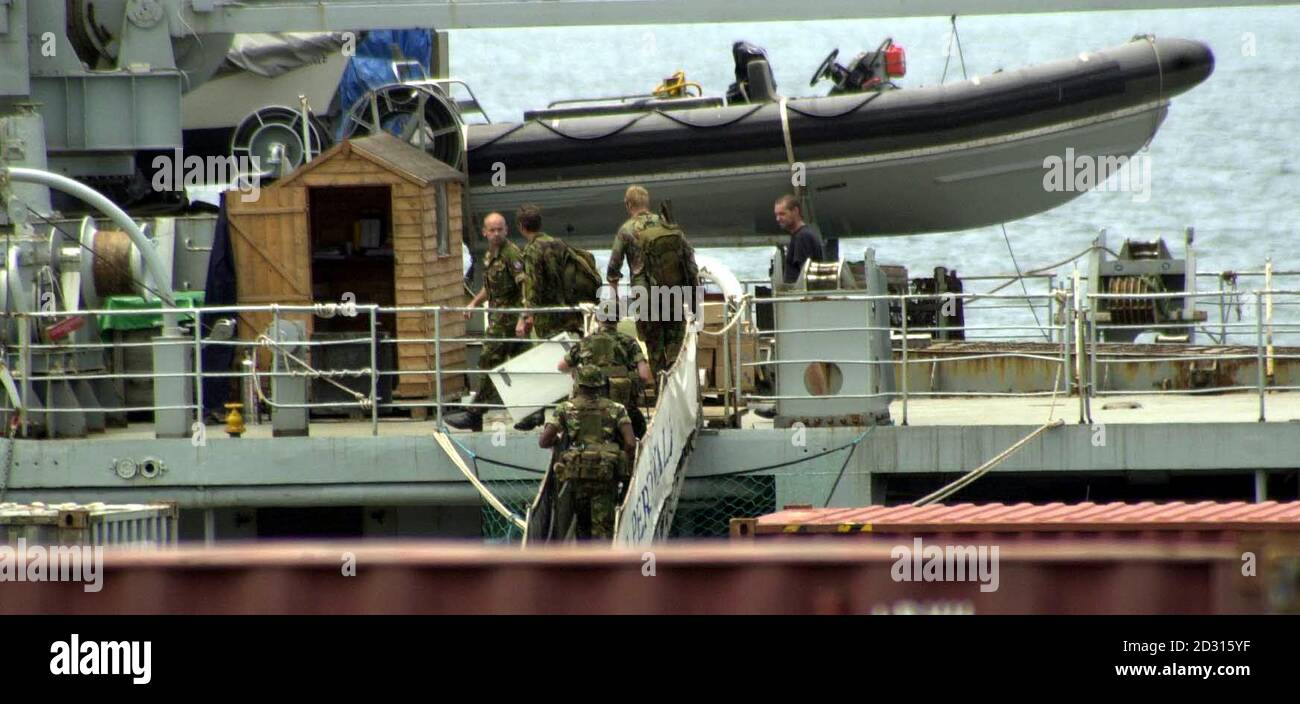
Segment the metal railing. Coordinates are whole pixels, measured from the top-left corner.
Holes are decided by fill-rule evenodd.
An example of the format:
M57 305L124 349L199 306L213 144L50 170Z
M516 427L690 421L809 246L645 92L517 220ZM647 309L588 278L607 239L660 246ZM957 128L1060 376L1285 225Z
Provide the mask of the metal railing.
M1081 419L1090 419L1090 400L1115 395L1187 395L1252 391L1259 399L1259 420L1265 420L1267 393L1300 390L1300 376L1284 365L1300 355L1274 343L1277 338L1300 332L1300 322L1273 318L1271 310L1293 310L1300 305L1300 290L1280 288L1230 292L1241 299L1243 320L1215 320L1222 338L1241 341L1216 347L1119 345L1105 339L1132 331L1186 330L1205 326L1198 320L1183 320L1158 324L1111 321L1095 313L1124 300L1194 299L1197 308L1223 304L1227 291L1123 294L1085 292L1077 281L1047 293L965 293L868 295L854 292L816 292L743 299L725 306L718 384L728 411L753 402L826 399L827 395L745 392L746 370L764 368L780 370L817 363L870 366L895 380L878 391L863 389L832 396L843 399L898 399L905 425L911 400L938 397L1011 397L1078 396ZM182 411L203 419L205 379L226 379L238 384L252 423L261 422L258 406L313 411L328 409L369 416L372 434L377 435L382 412L427 407L440 423L448 405L487 410L510 410L507 404L464 401L446 392L456 376L469 385L491 370L448 363L447 349L491 343L526 346L560 343L530 338L491 338L445 335L450 315L458 322L465 314L576 313L591 314L591 308L560 306L485 310L460 306L395 306L359 305L345 311L363 322L352 336L336 339L282 340L280 321L286 317L333 316L341 310L337 304L244 305L138 310L47 311L0 316L35 323L10 326L21 334L3 349L4 366L15 378L24 407L44 413L124 413ZM901 310L900 322L888 325L799 326L768 330L729 324L739 315L756 322L758 306L813 299L861 302L866 320L871 303L882 303ZM838 333L888 336L890 351L876 358L742 359L745 334L777 342L784 336ZM105 383L118 384L189 378L189 399L128 405L126 396L91 407L51 402L53 384ZM186 330L166 332L146 340L104 340L98 335L72 335L60 340L33 338L54 323L74 317L92 317L85 326L96 331L95 319L143 315L181 315ZM1039 380L1015 390L936 388L935 380L941 367L1011 358L1037 364ZM1046 314L1038 324L991 323L960 326L909 325L908 310L924 300L933 304L960 300L967 310L1037 309ZM156 350L177 346L188 348L192 369L176 372L126 368L110 359L109 351ZM305 376L346 390L343 400L288 402L268 394L264 383ZM270 335L259 332L256 339L209 339L203 321L253 313L271 316ZM369 347L361 356L369 361L349 368L327 368L313 361L313 350L346 345ZM428 377L433 389L428 397L384 400L381 386L410 377ZM424 316L432 335L384 336L380 316ZM393 368L379 368L387 346L428 345L430 365L405 363L395 351ZM204 369L204 349L233 347L239 368ZM1172 370L1186 378L1135 389L1150 369ZM937 348L934 338L960 329L966 342ZM990 340L1022 341L1029 346L985 344ZM1295 272L1267 272L1271 283ZM261 364L268 352L280 360L278 364ZM1112 383L1127 373L1139 382ZM564 372L542 370L523 374L560 375ZM924 371L928 366L930 386L924 389ZM5 393L4 410L13 409Z
M367 303L344 307L329 302L307 305L241 305L121 310L102 309L0 314L0 325L10 320L31 321L32 325L17 324L16 344L5 344L0 359L6 372L14 376L24 412L22 431L25 437L32 414L115 414L184 411L201 423L205 405L203 380L224 379L239 383L239 394L253 424L260 423L259 402L269 408L366 412L370 416L372 435L377 435L381 410L429 408L440 421L449 402L466 408L509 409L504 403L452 402L443 391L445 379L460 375L470 381L492 370L444 365L445 346L469 346L489 342L527 346L562 343L534 338L493 338L442 336L443 323L448 315L479 314L554 313L591 314L591 309L562 306L490 309L449 306L386 307ZM147 340L104 340L92 333L92 340L72 334L58 340L33 341L33 327L39 332L54 322L80 317L88 320L82 327L97 331L96 318L159 316L169 314L184 316L183 329L168 333L146 328ZM363 320L367 329L340 339L283 339L280 321L289 317L332 317L340 313ZM180 372L161 372L153 368L133 369L116 365L108 353L115 350L156 350L179 346L190 349L191 370ZM309 377L337 385L351 396L351 400L292 402L272 398L267 383L279 379ZM212 339L205 337L203 321L253 313L270 314L270 329L258 332L255 339ZM106 382L119 385L113 402L91 406L52 403L54 383ZM188 378L187 393L172 403L127 403L127 383ZM367 365L349 368L317 368L311 351L333 346L369 345ZM429 345L434 363L428 369L395 363L391 369L380 369L381 347L407 344ZM429 376L435 389L429 398L383 401L380 394L381 380ZM432 326L432 336L381 336L380 315L426 315ZM203 350L218 347L234 347L239 369L204 369ZM348 378L369 380L361 390L336 383ZM0 393L0 410L11 413L15 407L6 394ZM566 375L557 371L520 372L519 374ZM265 364L266 353L281 362Z
M1266 420L1267 393L1300 390L1293 373L1277 374L1279 362L1300 359L1300 355L1281 350L1275 340L1300 332L1300 323L1276 318L1271 311L1300 308L1300 291L1278 288L1231 292L1249 301L1252 314L1237 322L1216 321L1222 330L1216 342L1227 339L1229 344L1146 347L1140 344L1108 342L1104 338L1132 337L1135 330L1151 333L1199 331L1212 339L1200 318L1159 323L1112 322L1096 312L1110 310L1113 302L1127 300L1193 299L1195 309L1212 306L1228 295L1226 291L1121 294L1088 293L1080 280L1046 294L967 293L866 295L837 292L801 292L752 300L753 307L785 302L830 299L885 303L895 308L895 323L888 327L852 324L812 328L805 324L774 330L758 330L759 335L778 344L782 336L818 333L868 333L888 330L893 347L887 359L796 359L760 360L744 363L727 359L738 368L804 366L814 363L875 366L892 369L897 383L889 391L820 395L733 394L739 403L803 400L892 398L900 402L903 424L908 422L909 400L927 397L1031 397L1077 395L1081 420L1091 420L1091 400L1100 396L1193 395L1232 392L1252 392L1259 398L1259 420ZM1051 385L1010 391L933 389L933 379L940 366L1011 358L1042 363L1043 376ZM1033 308L1047 314L1035 324L971 324L968 314L966 326L910 326L907 310L918 302L962 300L965 311ZM1037 346L969 344L966 351L957 342L937 353L933 345L940 333L962 332L965 344L1001 340L1034 343L1033 336L1008 334L1027 331L1048 331L1048 342L1039 337ZM1111 370L1127 366L1148 366L1147 375L1168 374L1148 387L1113 388ZM931 368L931 390L919 390L912 381L917 364ZM1300 272L1242 272L1267 277L1271 283ZM978 277L993 280L1016 277Z
M1059 293L1033 294L939 293L935 294L882 294L836 292L800 292L754 300L754 305L776 305L789 302L825 301L850 301L863 303L864 317L869 318L872 303L882 303L898 310L900 323L896 325L850 325L812 328L808 327L757 331L757 335L775 338L785 335L840 333L886 333L891 343L881 359L779 359L738 363L741 368L776 367L787 365L808 365L816 363L843 365L864 365L887 369L894 377L896 383L886 385L882 391L855 393L834 393L835 399L899 399L901 403L902 424L908 424L910 398L919 397L1054 396L1061 388L1016 392L976 391L918 391L911 388L909 371L915 366L928 364L935 368L941 364L1004 358L1031 359L1059 365L1062 370L1069 369L1071 357L1070 329L1067 323L1053 323L1051 317L1042 325L1017 325L911 326L908 322L909 306L921 301L932 301L938 304L983 300L1009 303L1020 301L1019 307L1024 310L1026 304L1041 305L1048 313L1068 303ZM929 342L932 334L959 331L965 333L973 332L1048 331L1051 342L1044 343L1059 350L1050 355L1020 351L995 351L941 356L929 355L917 358L916 353L925 353L925 349L913 347L919 336ZM743 401L773 402L826 400L828 395L808 393L791 395L759 394L741 395L738 390L736 396ZM991 338L987 336L976 340L986 341Z

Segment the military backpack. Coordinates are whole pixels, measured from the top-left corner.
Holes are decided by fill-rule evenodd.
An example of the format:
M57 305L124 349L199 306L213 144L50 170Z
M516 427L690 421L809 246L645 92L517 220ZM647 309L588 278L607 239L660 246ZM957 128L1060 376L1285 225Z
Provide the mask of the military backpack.
M647 220L643 227L638 228L637 237L645 262L645 270L652 286L695 286L697 273L692 249L686 240L683 230L678 226L661 218Z
M613 404L606 399L576 399L571 402L576 410L578 427L569 441L569 447L561 453L555 467L557 480L584 479L606 481L626 477L626 457L618 443L613 440L619 432L615 417L609 410Z
M594 255L586 250L566 245L566 250L562 259L561 274L564 303L570 305L581 303L593 303L599 301L599 291L602 281L596 266Z
M609 384L609 398L630 408L636 400L635 396L637 389L634 379L626 365L620 364L619 353L619 339L617 334L611 331L601 330L585 339L582 343L580 363L598 366L606 376Z

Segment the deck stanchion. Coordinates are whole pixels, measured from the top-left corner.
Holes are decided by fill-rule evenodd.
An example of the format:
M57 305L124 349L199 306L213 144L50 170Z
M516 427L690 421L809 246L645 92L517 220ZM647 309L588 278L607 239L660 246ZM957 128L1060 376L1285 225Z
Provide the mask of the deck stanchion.
M902 341L900 382L902 401L902 426L908 426L908 392L909 388L908 377L909 368L908 363L909 350L908 335L908 297L905 293L901 298L901 335Z
M194 375L196 410L195 418L201 427L205 424L204 412L204 402L202 378L201 333L201 314L196 310L194 314Z
M378 408L377 397L378 375L377 362L378 358L377 321L378 307L371 305L370 310L369 322L370 328L370 368L371 372L370 397L371 424L372 436L378 436Z
M1266 418L1265 407L1265 363L1264 359L1263 296L1261 292L1255 291L1256 304L1257 380L1257 389L1259 404L1259 422L1265 422Z
M437 425L441 427L443 419L442 376L441 337L441 306L434 308L434 334L435 388L435 417Z

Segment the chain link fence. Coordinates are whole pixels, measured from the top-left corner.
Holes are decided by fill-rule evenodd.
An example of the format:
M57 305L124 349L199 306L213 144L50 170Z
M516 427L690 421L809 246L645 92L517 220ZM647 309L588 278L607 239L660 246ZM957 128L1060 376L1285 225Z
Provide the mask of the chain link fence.
M753 518L780 510L786 506L801 504L824 507L835 488L848 482L868 479L866 473L821 471L815 472L785 471L779 473L757 474L739 474L687 479L669 535L670 539L720 539L729 537L731 518Z
M773 476L742 475L691 479L686 480L669 535L670 539L697 539L726 537L729 533L730 519L740 517L754 517L775 511L776 503L776 482Z
M835 487L848 482L869 479L865 473L824 471L814 472L785 471L765 474L737 474L686 479L668 539L726 539L729 535L732 518L752 518L771 513L789 505L802 504L823 508ZM521 518L525 516L540 487L540 477L536 479L490 480L483 483L504 505ZM507 519L485 503L482 508L482 535L487 543L519 543L523 534Z

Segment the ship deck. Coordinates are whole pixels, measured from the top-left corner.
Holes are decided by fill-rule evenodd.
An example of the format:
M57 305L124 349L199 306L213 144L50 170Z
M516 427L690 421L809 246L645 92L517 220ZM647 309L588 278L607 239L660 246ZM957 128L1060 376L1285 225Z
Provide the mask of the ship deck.
M1257 393L1207 393L1201 394L1119 394L1090 399L1091 424L1203 424L1250 423L1259 421L1260 401ZM942 396L909 399L907 403L908 426L1033 426L1055 419L1077 424L1081 414L1079 398L1062 396L1055 398L1047 397ZM361 420L337 419L312 419L311 438L326 439L372 436L372 426L369 418ZM1265 395L1266 423L1300 422L1300 392L1270 392ZM385 418L378 425L378 437L426 437L434 427L433 421ZM132 423L128 428L110 428L88 440L151 442L155 439L153 423ZM511 422L505 414L489 414L485 421L485 433L493 432L493 421L499 421L503 431L511 435L529 435L512 429ZM773 430L773 422L753 413L743 415L743 430ZM270 423L248 424L243 439L271 439ZM889 407L896 425L902 417L903 402L895 399ZM214 437L225 437L223 425L208 425L207 432ZM719 407L706 407L706 417L717 417L719 413L707 413ZM455 435L471 435L468 431L451 430Z
M993 497L1044 487L1079 481L1081 500L1118 478L1133 490L1159 492L1185 479L1215 477L1230 484L1213 489L1243 499L1295 499L1300 452L1300 392L1275 392L1266 395L1267 422L1258 422L1258 395L1249 393L1181 396L1127 395L1093 399L1091 423L1079 423L1078 397L1049 398L911 398L908 405L909 425L900 425L901 401L893 403L894 426L773 429L772 421L747 413L743 429L700 429L690 463L682 500L687 506L752 490L762 492L765 508L804 503L820 506L859 506L911 499L977 467L1040 427L1051 415L1064 421L1000 463L962 497L977 501L983 489ZM457 506L477 514L480 500L470 484L433 440L431 421L382 420L375 438L368 421L313 421L309 437L271 438L270 425L250 425L242 439L226 437L221 426L208 426L206 444L198 446L189 439L154 439L152 425L141 423L79 439L18 441L6 501L104 501L109 502L176 501L189 508L229 510L292 506ZM514 489L526 503L550 457L536 445L536 432L492 432L490 417L486 433L453 432L453 436L480 479ZM160 460L166 469L156 477L121 478L112 469L121 458Z

